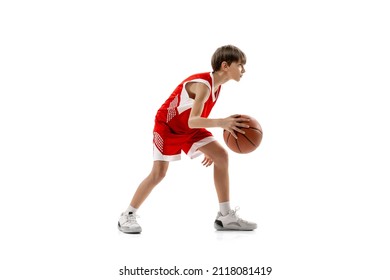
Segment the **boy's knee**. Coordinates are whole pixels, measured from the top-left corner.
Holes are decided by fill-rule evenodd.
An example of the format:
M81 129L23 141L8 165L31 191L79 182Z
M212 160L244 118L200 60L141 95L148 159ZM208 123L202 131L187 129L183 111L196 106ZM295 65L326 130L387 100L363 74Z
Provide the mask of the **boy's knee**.
M156 183L157 183L164 179L164 176L165 178L167 172L167 168L154 168L152 171L151 176L152 180Z
M224 148L220 148L215 154L213 158L214 164L219 165L227 165L228 163L228 152Z

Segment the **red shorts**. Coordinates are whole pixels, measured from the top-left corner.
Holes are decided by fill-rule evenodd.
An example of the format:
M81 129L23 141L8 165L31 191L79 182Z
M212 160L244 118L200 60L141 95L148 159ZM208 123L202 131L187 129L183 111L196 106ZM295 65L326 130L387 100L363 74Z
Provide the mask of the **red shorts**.
M196 129L192 129L190 133L186 134L177 134L172 132L166 124L156 123L153 133L153 154L154 160L170 161L181 160L181 151L184 151L191 159L196 157L202 154L198 149L203 146L215 140L211 132L203 128Z

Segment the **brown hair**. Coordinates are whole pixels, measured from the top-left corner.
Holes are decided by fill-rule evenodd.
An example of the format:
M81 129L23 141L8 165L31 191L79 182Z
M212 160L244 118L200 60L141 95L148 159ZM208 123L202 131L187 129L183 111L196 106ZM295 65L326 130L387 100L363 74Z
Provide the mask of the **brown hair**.
M241 61L242 65L246 63L246 55L238 48L232 45L226 45L218 48L214 53L211 59L211 64L213 71L214 72L220 70L222 62L226 61L229 66L232 62L236 62Z

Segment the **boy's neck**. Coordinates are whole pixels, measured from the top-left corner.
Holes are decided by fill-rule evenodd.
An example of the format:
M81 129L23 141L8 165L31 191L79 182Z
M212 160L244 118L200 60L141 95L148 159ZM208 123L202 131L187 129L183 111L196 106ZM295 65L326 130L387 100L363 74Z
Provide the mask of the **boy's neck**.
M215 90L221 85L229 81L229 79L226 74L222 71L217 71L212 73L214 82L214 86Z

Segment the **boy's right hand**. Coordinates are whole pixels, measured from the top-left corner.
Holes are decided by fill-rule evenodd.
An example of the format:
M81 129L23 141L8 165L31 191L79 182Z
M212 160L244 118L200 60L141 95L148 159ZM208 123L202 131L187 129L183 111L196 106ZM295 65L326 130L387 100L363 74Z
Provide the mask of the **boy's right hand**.
M248 118L244 118L239 114L235 114L221 120L221 124L220 127L230 132L233 136L233 137L237 139L236 131L237 132L244 134L246 133L241 129L239 128L249 128L249 125L245 123L250 121L250 119Z

